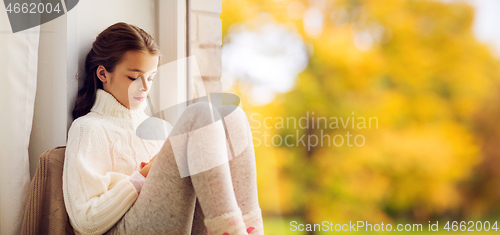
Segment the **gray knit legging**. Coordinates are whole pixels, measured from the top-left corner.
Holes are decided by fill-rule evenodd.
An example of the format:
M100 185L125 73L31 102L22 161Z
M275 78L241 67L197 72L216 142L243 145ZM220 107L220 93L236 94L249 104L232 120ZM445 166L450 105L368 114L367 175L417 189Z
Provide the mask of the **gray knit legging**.
M243 217L252 213L261 217L257 194L255 156L250 126L244 112L239 107L231 105L216 108L207 102L199 102L188 106L182 114L157 156L146 179L139 196L134 204L124 215L106 234L191 234L195 207L197 197L205 219L217 218L222 215L241 210ZM221 146L221 142L226 144L227 156L221 156L221 149L213 146ZM206 167L215 162L219 162L225 158L226 162L215 167ZM227 130L226 137L220 135L220 130ZM206 229L196 229L206 233ZM198 220L198 225L205 225ZM187 173L188 177L180 177Z

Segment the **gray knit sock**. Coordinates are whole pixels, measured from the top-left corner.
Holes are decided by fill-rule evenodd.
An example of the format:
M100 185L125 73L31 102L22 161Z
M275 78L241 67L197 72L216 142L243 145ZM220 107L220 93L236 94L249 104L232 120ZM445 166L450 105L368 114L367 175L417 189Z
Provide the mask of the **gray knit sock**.
M242 215L240 210L238 210L220 215L213 218L207 219L204 220L206 227L207 225L207 230L210 235L248 235Z
M254 210L245 214L243 214L243 218L245 225L247 229L247 233L251 235L263 235L264 233L262 217L261 212L261 208Z

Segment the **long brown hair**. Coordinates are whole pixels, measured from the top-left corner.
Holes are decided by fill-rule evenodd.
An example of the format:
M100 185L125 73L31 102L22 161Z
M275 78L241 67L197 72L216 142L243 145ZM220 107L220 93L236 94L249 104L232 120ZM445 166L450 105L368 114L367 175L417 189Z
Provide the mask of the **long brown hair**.
M161 52L153 37L142 29L136 26L122 22L120 22L110 26L98 35L92 45L92 47L85 60L85 71L83 87L79 90L72 114L74 120L89 113L95 101L98 87L103 89L103 84L96 75L96 71L99 65L103 65L108 72L112 73L116 65L120 62L127 51L144 51L161 57Z

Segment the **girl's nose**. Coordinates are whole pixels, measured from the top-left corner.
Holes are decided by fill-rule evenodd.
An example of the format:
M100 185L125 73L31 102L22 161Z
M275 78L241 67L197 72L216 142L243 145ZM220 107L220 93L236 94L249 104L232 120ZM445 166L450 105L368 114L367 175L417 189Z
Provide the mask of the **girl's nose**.
M147 86L146 81L144 77L145 76L141 76L141 78L143 85L143 89L142 87L141 91L147 91Z

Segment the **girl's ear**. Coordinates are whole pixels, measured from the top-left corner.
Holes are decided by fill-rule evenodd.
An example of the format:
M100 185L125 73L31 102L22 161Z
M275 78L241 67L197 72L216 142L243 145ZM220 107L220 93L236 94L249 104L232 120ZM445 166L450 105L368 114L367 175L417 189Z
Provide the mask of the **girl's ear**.
M106 71L105 67L101 65L99 65L96 71L96 74L99 79L104 83L106 83L107 82Z

